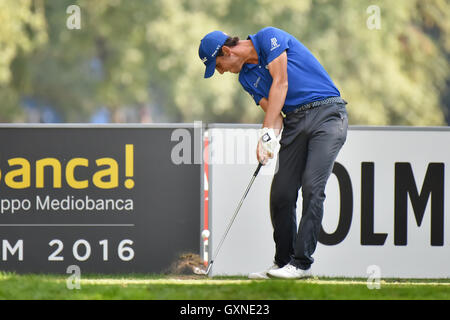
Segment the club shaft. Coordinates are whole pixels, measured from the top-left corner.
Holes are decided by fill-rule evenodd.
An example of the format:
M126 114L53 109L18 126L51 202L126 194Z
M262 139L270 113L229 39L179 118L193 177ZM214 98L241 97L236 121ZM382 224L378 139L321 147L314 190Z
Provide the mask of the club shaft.
M246 197L247 196L252 185L262 166L262 165L263 164L259 163L257 168L254 173L246 189L244 194L239 203L229 223L213 256L206 272L208 275L214 261L216 258L228 233L240 209Z

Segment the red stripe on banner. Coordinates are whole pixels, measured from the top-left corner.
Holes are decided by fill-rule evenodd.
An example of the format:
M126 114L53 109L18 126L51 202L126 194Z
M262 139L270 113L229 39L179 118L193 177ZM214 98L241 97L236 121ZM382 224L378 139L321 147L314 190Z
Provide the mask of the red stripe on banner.
M209 215L208 208L208 203L209 197L208 199L209 181L209 165L208 167L209 159L209 152L208 148L209 144L209 141L208 137L205 137L204 142L204 195L204 224L203 228L204 230L208 230L209 229L208 222Z
M206 232L202 232L203 244L203 263L205 267L207 267L209 258L208 254L209 250L208 246L209 226L209 210L208 212L209 204L209 151L208 149L209 145L209 141L208 136L204 136L204 151L203 155L204 167L204 205L203 230Z

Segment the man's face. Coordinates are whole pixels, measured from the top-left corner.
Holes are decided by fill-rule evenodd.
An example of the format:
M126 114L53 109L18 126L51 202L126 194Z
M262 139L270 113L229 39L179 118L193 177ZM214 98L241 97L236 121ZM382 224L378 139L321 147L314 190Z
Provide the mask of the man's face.
M243 64L241 60L238 56L233 54L231 50L229 51L225 49L224 51L224 55L222 56L218 56L216 59L216 70L221 74L226 73L224 72L238 73L241 71L242 67Z

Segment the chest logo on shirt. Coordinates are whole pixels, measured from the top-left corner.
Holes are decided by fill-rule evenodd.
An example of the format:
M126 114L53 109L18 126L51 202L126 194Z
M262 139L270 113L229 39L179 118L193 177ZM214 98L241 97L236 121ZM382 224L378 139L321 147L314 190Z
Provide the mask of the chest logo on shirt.
M271 48L270 50L272 51L281 46L280 45L279 43L278 45L277 38L273 37L275 38L271 38Z
M261 79L261 77L258 77L255 83L253 84L255 88L257 88Z

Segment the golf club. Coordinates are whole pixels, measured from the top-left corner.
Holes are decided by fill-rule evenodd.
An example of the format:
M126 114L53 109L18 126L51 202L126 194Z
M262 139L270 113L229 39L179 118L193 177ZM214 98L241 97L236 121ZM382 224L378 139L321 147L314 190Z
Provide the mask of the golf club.
M262 166L262 163L259 163L257 168L254 173L249 184L246 189L244 194L239 203L233 215L217 248L212 258L206 271L198 267L194 268L194 273L208 275L211 269L212 265L218 254L227 235L245 199L252 185Z

